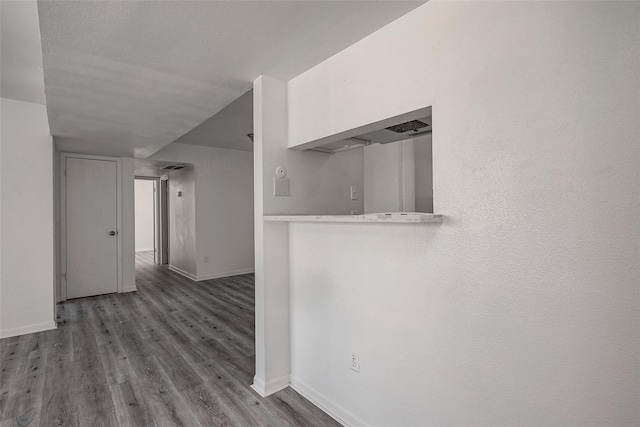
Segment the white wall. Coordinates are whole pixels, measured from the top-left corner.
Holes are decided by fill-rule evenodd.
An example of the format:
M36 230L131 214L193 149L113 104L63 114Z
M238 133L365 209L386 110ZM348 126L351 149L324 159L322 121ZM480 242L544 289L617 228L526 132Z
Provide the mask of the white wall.
M287 83L267 76L261 76L254 83L254 171L256 298L256 373L252 387L263 397L289 385L289 378L288 255L288 233L286 224L263 221L263 215L286 214L338 214L363 213L363 198L354 201L350 200L350 185L363 189L363 155L361 150L354 150L332 155L320 152L287 150L287 121ZM273 196L273 180L277 166L285 167L290 184L290 197Z
M135 248L136 252L141 251L150 251L154 250L154 235L155 231L154 218L154 181L150 180L145 180L135 179Z
M409 141L397 141L399 142L382 145L377 143L363 148L364 162L364 189L362 193L364 197L364 213L414 211L414 209L405 209L404 202L405 198L404 190L405 186L404 161L404 150ZM413 200L415 209L415 190L410 196ZM415 184L415 174L411 173L411 179ZM410 161L414 161L413 156Z
M196 268L195 275L198 280L252 272L254 268L253 243L253 156L252 152L182 144L171 144L149 158L149 159L189 163L195 165L195 214L197 242L196 251ZM174 255L170 252L170 262ZM204 263L207 256L209 261Z
M261 76L260 80L264 86L262 93L258 95L254 92L254 138L263 144L260 159L262 167L262 181L263 195L261 202L264 208L264 215L291 214L337 214L363 213L364 205L362 196L353 202L350 198L350 186L358 187L362 195L363 183L363 150L356 149L333 154L311 151L288 150L288 137L287 111L288 100L287 85L283 82L279 89L279 80L266 76ZM273 196L273 178L276 177L275 170L279 166L285 167L290 184L290 197ZM263 116L259 120L255 117L259 102L263 103ZM258 124L263 134L258 135Z
M0 338L55 328L54 315L54 261L52 250L54 244L53 177L53 145L49 130L45 106L2 98L0 113L0 185L0 250L1 254L0 281Z
M640 3L430 2L289 82L289 144L302 143L425 106L433 106L434 212L445 215L444 224L413 225L369 224L292 224L289 229L289 248L292 384L353 425L637 425L640 421L640 310L640 226L640 123ZM349 349L360 350L361 373L349 371ZM407 59L406 67L389 58Z
M432 151L432 135L428 135L414 139L415 171L415 208L416 212L433 212L433 174Z
M178 171L172 171L169 177L169 255L169 266L194 279L197 275L196 268L196 208L195 179L194 167L190 166Z

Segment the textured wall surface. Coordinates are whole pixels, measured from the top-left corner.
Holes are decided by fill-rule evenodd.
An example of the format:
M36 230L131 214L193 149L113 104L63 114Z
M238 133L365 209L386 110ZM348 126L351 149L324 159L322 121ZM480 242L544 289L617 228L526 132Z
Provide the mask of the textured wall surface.
M197 246L196 247L197 278L229 275L240 272L252 271L254 265L253 242L253 154L250 152L184 144L171 144L154 155L151 159L195 164L195 188L196 194L195 205ZM203 262L206 256L209 262Z
M41 105L1 98L0 144L1 158L0 173L1 177L0 198L1 231L0 248L2 264L0 274L0 338L55 328L54 313L54 259L52 250L54 243L53 190L53 146L48 126L45 106Z
M290 231L291 381L351 423L375 425L638 425L640 421L640 251L640 143L640 3L449 3L431 2L289 82L289 142L301 143L421 107L433 106L434 208L446 217L442 225L338 224L291 224ZM349 349L360 350L361 373L349 371ZM410 58L410 66L400 67L388 58Z
M0 3L0 97L45 105L45 98L42 65L42 55L38 17L37 0L27 1L4 1Z
M169 180L169 265L196 277L196 266L197 262L196 245L195 173L193 167L188 167L181 170L171 172ZM177 196L180 191L182 196Z

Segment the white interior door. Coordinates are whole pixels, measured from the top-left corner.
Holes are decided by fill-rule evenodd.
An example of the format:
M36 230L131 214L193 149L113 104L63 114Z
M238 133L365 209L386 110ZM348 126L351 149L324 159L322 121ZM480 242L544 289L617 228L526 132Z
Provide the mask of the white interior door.
M117 161L67 157L65 162L66 174L66 290L67 298L74 298L118 292L118 283L117 186Z

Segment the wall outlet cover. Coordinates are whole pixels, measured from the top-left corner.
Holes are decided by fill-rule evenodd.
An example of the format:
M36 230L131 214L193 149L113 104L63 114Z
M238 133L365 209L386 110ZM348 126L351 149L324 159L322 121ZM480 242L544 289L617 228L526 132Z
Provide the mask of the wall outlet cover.
M290 180L286 178L273 178L274 196L282 196L286 197L290 196Z
M356 350L351 349L350 352L350 369L351 369L356 372L360 372L360 365L359 352Z

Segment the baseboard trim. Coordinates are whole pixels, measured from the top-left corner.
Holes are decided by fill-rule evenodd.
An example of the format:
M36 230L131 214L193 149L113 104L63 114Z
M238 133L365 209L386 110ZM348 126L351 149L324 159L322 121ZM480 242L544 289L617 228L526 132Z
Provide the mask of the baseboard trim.
M262 397L266 397L281 390L286 388L290 385L289 380L289 375L283 375L283 376L276 378L270 380L265 383L264 381L256 376L254 376L254 383L250 387L255 391Z
M224 273L208 275L204 276L199 276L194 280L198 281L201 281L214 279L218 278L229 277L233 276L247 274L256 272L254 268L248 268L250 269L246 269L236 270Z
M125 288L123 289L122 293L133 292L137 291L137 287L133 286L135 287L131 287Z
M290 377L290 387L345 427L368 427L366 423L361 420L338 405L331 401L323 395L319 393L314 389L306 384L298 378L291 374Z
M252 389L258 394L262 397L266 397L265 390L264 381L263 381L256 376L254 376L254 381L252 385L249 387Z
M51 322L47 322L21 327L4 330L0 330L0 339L23 335L33 333L45 331L54 329L58 328L56 322L52 321Z
M168 265L169 270L170 270L181 275L190 279L194 281L196 281L196 276L192 274L178 268L171 265Z

